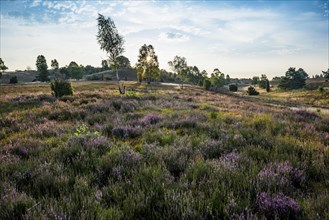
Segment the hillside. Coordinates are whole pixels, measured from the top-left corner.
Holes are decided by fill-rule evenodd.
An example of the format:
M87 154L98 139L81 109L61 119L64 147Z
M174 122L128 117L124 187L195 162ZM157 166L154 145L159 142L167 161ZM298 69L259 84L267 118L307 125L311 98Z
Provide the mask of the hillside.
M300 219L328 219L329 185L329 115L266 105L258 101L248 100L241 97L233 97L189 86L182 90L175 86L154 84L150 86L126 81L127 95L118 95L116 84L107 82L74 82L75 95L57 99L52 96L48 84L31 85L3 86L0 92L0 198L0 219L24 218L29 219L220 219L273 219L277 218Z

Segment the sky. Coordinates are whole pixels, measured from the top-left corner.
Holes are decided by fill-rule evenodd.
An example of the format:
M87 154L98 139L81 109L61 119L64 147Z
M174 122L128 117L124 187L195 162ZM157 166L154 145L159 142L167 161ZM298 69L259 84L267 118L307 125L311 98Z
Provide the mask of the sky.
M28 66L34 70L37 56L42 54L46 57L49 67L51 59L57 59L61 68L73 61L83 65L101 66L101 60L108 58L106 52L101 50L96 38L97 32L97 18L99 13L113 20L119 32L125 39L125 51L123 55L129 58L132 65L136 64L139 48L145 44L150 44L154 46L161 68L169 70L168 61L173 60L175 55L185 57L189 66L197 66L200 70L206 70L209 74L216 68L232 77L248 78L265 74L270 78L284 75L289 67L303 68L309 75L319 74L329 68L329 0L272 1L268 0L220 1L104 1L90 0L86 1L14 0L0 0L0 20L0 56L11 71L18 70L25 70Z

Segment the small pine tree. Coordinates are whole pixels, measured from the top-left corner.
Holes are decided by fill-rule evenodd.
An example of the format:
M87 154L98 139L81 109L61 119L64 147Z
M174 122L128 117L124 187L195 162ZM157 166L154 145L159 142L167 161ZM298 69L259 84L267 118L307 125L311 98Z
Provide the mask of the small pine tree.
M45 57L42 55L40 55L37 57L36 66L39 73L37 77L37 79L43 82L45 81L49 81L49 77L48 77L49 75L47 63Z
M51 90L53 91L53 95L56 97L61 97L65 95L73 95L74 91L74 90L72 86L71 82L66 81L61 79L56 79L55 81L51 82Z
M250 86L250 88L249 86L247 91L248 95L259 95L259 92L257 91L256 90L254 87Z

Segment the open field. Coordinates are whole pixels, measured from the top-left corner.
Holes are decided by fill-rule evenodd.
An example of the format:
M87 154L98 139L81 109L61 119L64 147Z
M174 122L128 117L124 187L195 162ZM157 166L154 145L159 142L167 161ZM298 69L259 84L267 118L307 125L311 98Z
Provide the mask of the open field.
M329 219L329 115L304 111L297 111L263 104L261 99L248 99L205 91L193 86L180 91L176 86L153 85L148 87L132 82L126 82L128 93L120 96L114 83L100 82L74 82L75 95L56 99L52 95L48 84L0 86L0 219L177 219L294 219Z

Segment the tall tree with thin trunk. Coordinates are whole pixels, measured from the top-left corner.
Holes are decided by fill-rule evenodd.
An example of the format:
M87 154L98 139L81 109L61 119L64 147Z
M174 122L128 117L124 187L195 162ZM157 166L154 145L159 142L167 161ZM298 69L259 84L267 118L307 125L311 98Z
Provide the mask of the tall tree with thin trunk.
M110 17L106 18L103 15L99 14L97 19L98 23L98 29L97 40L99 44L101 49L107 52L109 59L110 66L112 66L116 72L116 75L118 82L120 93L124 93L120 85L120 79L118 73L118 58L124 51L124 46L123 48L124 41L123 37L119 34L114 22Z
M139 51L138 60L136 64L137 69L142 73L142 77L146 80L149 85L153 79L157 78L159 71L159 64L157 55L155 53L154 48L152 45L148 45L144 44L140 49Z
M188 68L186 60L186 58L184 57L175 56L173 61L169 61L168 64L171 68L172 70L176 72L181 81L180 88L183 89L183 86L184 80L186 77L187 70Z

